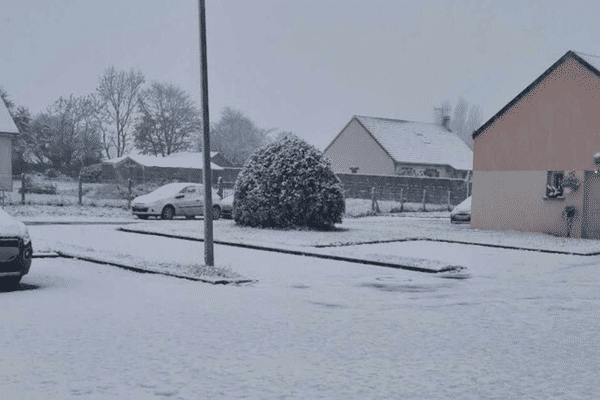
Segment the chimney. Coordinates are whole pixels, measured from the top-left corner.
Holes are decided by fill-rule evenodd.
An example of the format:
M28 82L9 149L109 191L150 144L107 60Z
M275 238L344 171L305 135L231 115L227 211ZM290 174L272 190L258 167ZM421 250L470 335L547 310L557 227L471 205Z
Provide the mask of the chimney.
M442 124L449 132L450 130L449 124L450 122L450 117L448 116L443 116L442 120Z

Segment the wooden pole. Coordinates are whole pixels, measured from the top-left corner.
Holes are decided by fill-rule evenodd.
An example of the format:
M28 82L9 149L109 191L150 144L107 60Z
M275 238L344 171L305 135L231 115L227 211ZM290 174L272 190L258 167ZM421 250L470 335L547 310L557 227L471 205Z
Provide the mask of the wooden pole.
M401 196L400 194L401 200L401 205L400 212L403 212L404 205L404 201L403 188L401 188Z
M423 208L422 206L423 211L426 211L426 189L424 189L423 192L423 198L422 202L423 204Z
M82 188L82 174L79 174L78 189L78 205L82 206L82 195L83 197Z
M451 196L451 192L452 191L448 190L448 211L451 211L451 205L450 200Z
M467 171L466 183L466 187L467 197L465 198L468 198L470 194L469 191L470 174L470 171Z
M131 178L128 178L128 208L131 208L132 194L132 182Z
M23 172L21 175L21 204L25 205L25 198L26 186L25 175Z
M204 202L204 234L205 264L208 266L214 266L213 222L212 209L212 179L210 153L210 131L208 93L207 49L206 32L206 21L205 0L199 0L200 26L200 47L202 86L202 111L203 133L203 146Z

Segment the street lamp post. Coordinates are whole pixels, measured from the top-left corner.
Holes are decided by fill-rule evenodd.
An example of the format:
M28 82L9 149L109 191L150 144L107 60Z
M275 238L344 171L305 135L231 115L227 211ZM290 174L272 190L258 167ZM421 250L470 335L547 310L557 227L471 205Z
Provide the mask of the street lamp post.
M209 118L208 93L207 52L206 39L206 23L205 0L199 0L200 28L200 49L202 81L202 111L203 133L203 173L204 177L203 181L204 185L204 234L205 264L208 266L214 266L213 236L212 193L212 181L210 153Z

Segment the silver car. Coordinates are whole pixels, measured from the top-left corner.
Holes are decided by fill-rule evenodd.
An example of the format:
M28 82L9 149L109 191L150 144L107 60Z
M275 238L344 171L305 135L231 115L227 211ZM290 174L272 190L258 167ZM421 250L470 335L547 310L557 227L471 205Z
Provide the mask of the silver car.
M29 273L30 268L32 261L32 243L26 226L21 222L16 220L4 211L0 209L0 286L7 287L12 287L17 286L23 276Z
M151 216L159 217L163 219L170 220L177 216L184 216L189 219L193 219L196 215L204 215L204 185L196 183L185 182L166 184L165 185L148 194L137 197L132 201L132 213L141 219L147 219ZM214 188L212 191L212 215L214 220L220 219L221 209L219 197Z

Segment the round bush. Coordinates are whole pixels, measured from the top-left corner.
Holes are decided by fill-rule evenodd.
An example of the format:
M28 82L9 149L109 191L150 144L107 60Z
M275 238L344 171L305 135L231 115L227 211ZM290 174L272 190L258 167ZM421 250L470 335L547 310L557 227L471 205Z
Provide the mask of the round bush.
M257 150L249 159L237 178L234 190L233 217L237 224L256 227L288 228L305 227L320 229L331 227L337 223L341 223L345 208L343 190L329 163L318 150L301 139L287 137Z

